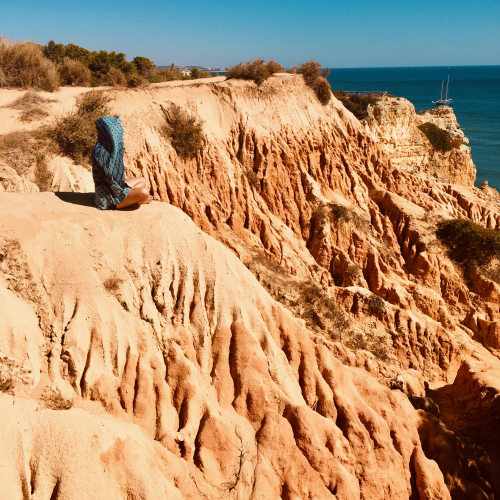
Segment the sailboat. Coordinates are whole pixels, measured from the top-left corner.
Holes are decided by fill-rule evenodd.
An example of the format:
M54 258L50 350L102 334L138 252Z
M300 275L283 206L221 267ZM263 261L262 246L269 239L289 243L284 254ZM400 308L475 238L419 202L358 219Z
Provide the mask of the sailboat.
M445 99L443 99L443 94L444 80L442 83L441 96L440 100L435 101L431 101L438 106L444 105L448 105L453 103L453 99L448 99L449 80L449 76L448 74L448 79L446 93Z

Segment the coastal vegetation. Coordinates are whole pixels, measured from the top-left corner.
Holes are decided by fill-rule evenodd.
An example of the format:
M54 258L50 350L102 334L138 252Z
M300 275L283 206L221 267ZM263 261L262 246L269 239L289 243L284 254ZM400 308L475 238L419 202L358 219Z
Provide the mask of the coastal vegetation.
M24 41L19 42L11 41L8 38L0 37L0 87L17 87L32 88L51 92L57 89L60 84L60 80L56 65L51 61L45 57L40 47L32 42Z
M478 269L487 277L495 281L499 281L498 265L493 265L500 260L500 230L496 229L490 229L466 219L452 219L438 222L436 234L440 241L447 247L449 256L467 272L473 268Z
M330 72L328 68L324 69L322 68L321 64L313 60L306 61L308 62L303 63L297 68L292 68L290 72L298 72L302 75L306 84L313 89L320 102L324 105L328 104L331 98L331 89L330 85L326 79Z
M71 158L78 164L86 163L90 157L91 151L97 140L97 133L95 125L95 121L104 116L108 116L112 114L112 110L110 106L112 99L106 92L94 90L86 93L77 98L76 109L71 113L60 118L55 127L51 135L59 147L61 153Z
M449 134L444 130L443 130L433 123L429 122L424 123L418 126L418 127L425 135L434 148L438 151L443 152L447 152L453 149L450 141Z
M342 90L333 91L334 96L343 103L344 107L353 113L353 114L358 120L362 120L366 118L368 114L367 109L369 105L375 105L379 99L373 95L368 95L364 96L358 95L351 95Z
M0 87L20 87L52 92L58 89L60 85L91 86L111 85L117 87L136 87L159 82L178 80L186 80L211 77L211 73L201 71L195 67L189 74L175 69L173 63L171 69L158 69L155 63L147 57L138 56L129 62L123 52L94 51L72 44L65 45L51 41L46 45L39 45L30 41L12 41L0 35Z
M206 140L203 130L203 122L196 116L191 114L173 103L168 110L162 107L164 113L166 118L166 122L163 131L164 135L170 140L171 144L181 159L185 160L194 157L203 150Z
M282 73L286 72L285 68L275 61L273 60L255 59L244 63L240 63L228 69L226 76L229 79L237 79L252 80L259 86L274 73Z

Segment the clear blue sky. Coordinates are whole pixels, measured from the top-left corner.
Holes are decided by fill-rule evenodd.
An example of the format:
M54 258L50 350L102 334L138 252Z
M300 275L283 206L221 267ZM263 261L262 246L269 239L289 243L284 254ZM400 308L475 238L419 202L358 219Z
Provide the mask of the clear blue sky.
M43 45L52 39L58 42L76 44L92 50L113 50L126 53L128 60L138 55L149 57L159 65L178 64L219 67L258 57L273 58L287 67L312 58L329 67L365 67L500 64L500 0L370 0L314 0L310 1L256 0L173 1L167 0L67 0L63 1L1 0L0 5L0 34L17 39L31 39Z

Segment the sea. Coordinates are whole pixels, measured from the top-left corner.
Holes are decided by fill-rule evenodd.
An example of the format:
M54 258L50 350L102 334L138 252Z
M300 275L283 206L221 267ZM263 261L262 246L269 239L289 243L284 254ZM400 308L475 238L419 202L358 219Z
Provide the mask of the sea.
M442 81L445 80L444 86L445 90L448 75L450 79L448 96L454 99L453 107L457 120L469 141L472 157L477 169L476 186L480 186L486 179L490 186L500 191L500 66L453 66L449 67L426 67L331 69L328 80L333 90L358 91L368 90L375 91L386 91L399 97L404 97L414 104L416 111L429 109L435 106L432 102L440 98Z

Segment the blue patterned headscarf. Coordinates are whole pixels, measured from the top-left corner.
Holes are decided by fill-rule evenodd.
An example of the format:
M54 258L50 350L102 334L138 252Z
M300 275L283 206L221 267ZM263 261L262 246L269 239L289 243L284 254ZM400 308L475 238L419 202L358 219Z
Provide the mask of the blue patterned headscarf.
M95 122L98 134L98 141L92 149L92 169L95 186L95 203L98 209L104 210L112 207L124 201L131 189L125 182L123 157L124 153L123 132L123 127L119 117L114 117L104 116Z

